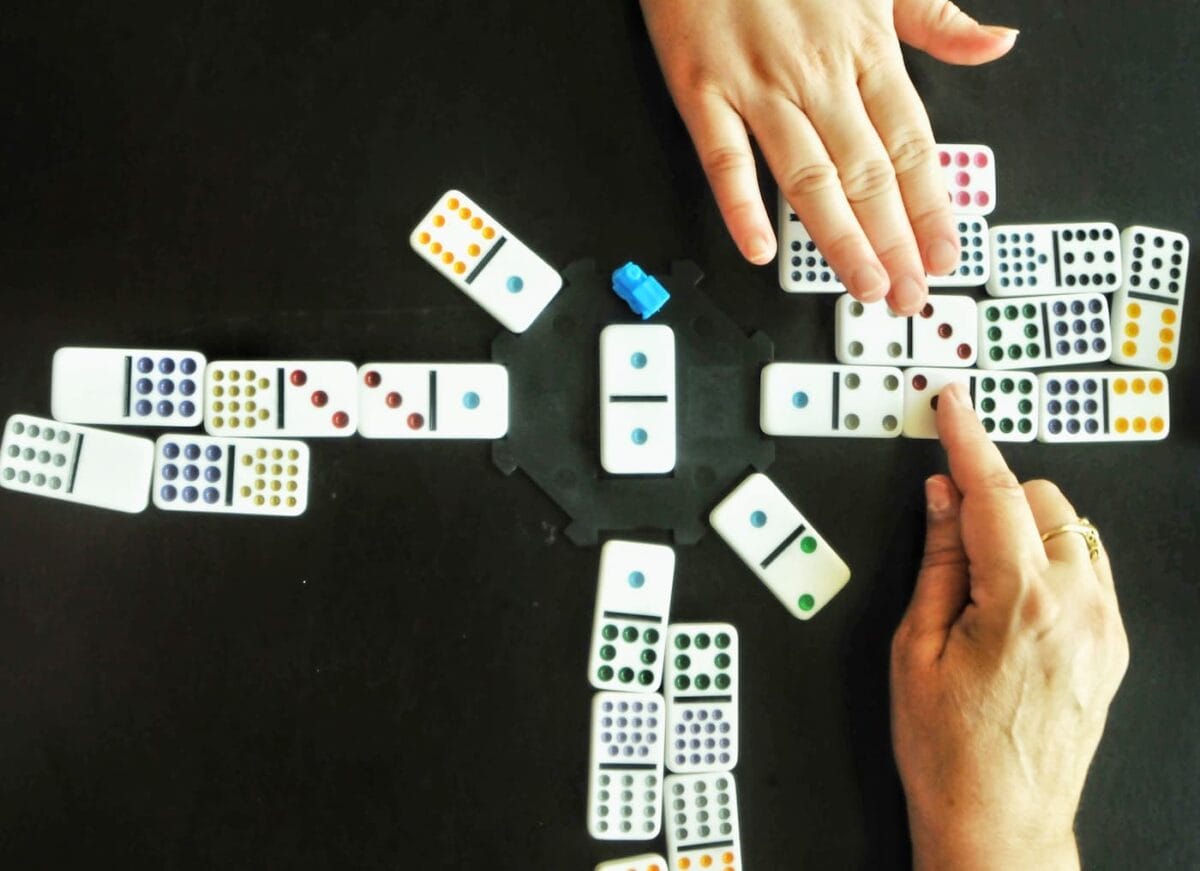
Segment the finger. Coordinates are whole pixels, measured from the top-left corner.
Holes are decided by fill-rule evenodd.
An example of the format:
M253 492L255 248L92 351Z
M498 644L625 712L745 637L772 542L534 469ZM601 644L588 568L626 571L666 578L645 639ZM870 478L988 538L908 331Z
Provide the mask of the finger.
M713 94L703 94L677 100L680 112L692 138L726 226L743 257L755 264L765 264L774 257L776 249L775 237L760 192L752 150L742 119L727 101Z
M966 65L977 65L997 59L1007 53L1014 45L1019 31L1004 27L981 25L948 0L897 0L894 6L894 20L898 35L904 42L945 62Z
M931 275L945 276L959 265L960 248L943 171L937 162L937 150L927 113L905 69L897 46L895 52L860 71L859 85L864 104L894 167L905 209L921 255L924 269Z
M787 201L796 212L831 268L841 277L851 295L865 303L882 299L888 290L889 278L850 206L839 182L837 172L824 145L809 120L793 102L782 99L766 101L747 116L766 159Z
M969 601L969 578L967 557L963 549L960 526L961 495L949 477L937 474L926 481L926 536L923 560L906 618L917 636L933 634L940 636L942 641Z
M894 312L906 316L915 314L923 306L927 292L925 272L897 181L895 169L851 79L848 75L844 86L832 85L805 103L804 108L836 167L845 195L870 243L888 274L891 286L888 302Z
M972 566L973 596L978 588L986 596L1012 601L1020 595L1021 585L1032 575L1040 575L1050 563L1040 540L1037 526L1023 491L995 445L988 438L961 383L951 383L940 391L936 420L940 437L947 454L952 478L963 496L962 529L964 548ZM986 584L996 585L995 589L982 588Z
M1069 524L1077 524L1079 520L1078 514L1057 486L1047 480L1033 480L1021 485L1041 535ZM1044 541L1043 545L1048 557L1054 562L1070 566L1076 573L1085 571L1088 582L1094 582L1093 565L1085 539L1082 535L1074 533L1063 533Z

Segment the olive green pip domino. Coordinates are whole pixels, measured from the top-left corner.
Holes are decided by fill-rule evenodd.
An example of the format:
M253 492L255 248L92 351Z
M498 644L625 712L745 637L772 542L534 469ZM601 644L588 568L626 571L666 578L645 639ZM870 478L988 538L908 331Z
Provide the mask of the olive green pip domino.
M752 473L710 513L710 523L719 535L754 572L794 616L802 620L808 620L842 589L850 579L850 569L771 480L761 473Z

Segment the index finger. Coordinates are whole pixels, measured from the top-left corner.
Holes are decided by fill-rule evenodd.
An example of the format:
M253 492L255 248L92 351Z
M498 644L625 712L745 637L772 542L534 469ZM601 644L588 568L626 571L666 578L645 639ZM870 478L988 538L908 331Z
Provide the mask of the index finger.
M962 385L955 383L942 388L936 416L939 436L946 451L953 480L963 495L962 526L964 548L972 567L973 598L977 583L997 585L991 592L1003 598L1016 592L1031 570L1041 572L1050 565L1036 523L1023 489L982 427Z

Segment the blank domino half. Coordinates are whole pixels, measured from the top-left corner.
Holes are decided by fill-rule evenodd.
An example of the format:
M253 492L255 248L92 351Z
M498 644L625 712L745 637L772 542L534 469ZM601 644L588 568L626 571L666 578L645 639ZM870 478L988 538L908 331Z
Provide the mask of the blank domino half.
M903 433L906 437L932 439L937 438L936 415L937 402L941 389L952 382L964 384L983 427L994 441L1030 442L1036 438L1038 417L1038 377L1029 372L983 373L973 370L915 368L905 371L904 422Z
M0 446L0 487L75 503L130 513L139 513L147 508L153 457L153 444L149 439L99 430L16 413L7 420Z
M847 364L878 365L911 365L953 367L971 366L976 360L978 328L976 302L969 296L931 294L921 313L912 317L900 317L892 313L885 301L865 304L846 294L837 300L835 312L835 353L839 362Z
M739 746L739 670L738 633L729 623L678 623L669 626L665 686L668 734L666 766L676 772L730 771L737 765Z
M452 189L443 195L412 232L409 241L416 252L514 334L525 331L561 289L562 279L556 271L463 193Z
M771 480L761 473L752 473L710 512L710 523L718 534L794 616L802 620L809 619L823 607L846 585L851 575L850 569Z
M1039 442L1119 442L1163 440L1168 436L1170 422L1168 378L1160 371L1080 371L1045 373L1040 376L1041 400Z
M1093 363L1107 359L1110 353L1112 336L1107 299L1100 293L1083 293L1064 296L1011 298L1004 300L984 300L979 303L979 367L987 369L1024 369Z
M996 297L1074 293L1091 290L1110 294L1120 287L1122 273L1120 240L1115 225L1105 222L1005 225L991 227L992 273L987 285L987 293Z
M210 435L250 437L346 437L356 433L358 412L356 369L351 362L323 360L221 360L209 362L205 379L204 402L204 428Z
M601 466L611 474L665 474L674 469L676 458L676 382L674 333L668 326L647 324L627 325L609 325L600 333L600 440Z
M507 370L499 364L453 363L367 363L358 369L359 434L367 438L392 439L499 439L507 433L509 417L509 383Z
M587 815L589 833L595 838L603 840L649 840L658 835L661 826L663 794L664 700L659 693L598 692L593 698Z
M644 854L636 856L600 862L593 871L667 871L667 865L663 857L657 854Z
M1174 367L1178 354L1179 336L1186 286L1189 245L1187 237L1178 232L1136 226L1125 229L1121 234L1124 280L1112 303L1112 325L1114 337L1111 361L1122 365L1163 370Z
M596 689L645 692L657 690L662 680L662 660L666 642L666 631L674 576L675 554L669 546L615 540L606 542L602 547L589 664L589 680Z
M669 774L666 779L666 836L670 866L673 871L696 869L719 871L741 871L740 831L735 780L731 773Z
M275 516L298 516L306 510L309 475L309 448L300 441L234 438L165 433L154 445L154 504L161 510Z
M902 372L895 367L849 366L818 364L770 363L763 368L761 376L760 427L765 434L776 436L829 436L886 438L900 436L903 407Z
M88 424L189 427L200 424L202 409L197 397L205 374L205 356L194 351L80 347L62 347L55 352L52 365L51 414L56 420Z

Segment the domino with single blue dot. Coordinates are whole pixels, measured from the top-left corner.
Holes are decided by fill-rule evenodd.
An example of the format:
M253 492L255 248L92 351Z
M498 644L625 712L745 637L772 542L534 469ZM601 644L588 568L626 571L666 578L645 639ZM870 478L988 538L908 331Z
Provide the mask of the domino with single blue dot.
M772 481L762 473L752 473L710 512L710 523L717 533L796 618L806 621L828 603L850 580L850 569Z
M58 348L52 362L51 414L56 420L75 423L133 426L157 426L188 427L198 425L202 417L201 391L206 367L205 355L195 351L83 347Z
M244 437L346 437L354 434L357 427L357 374L355 365L347 361L323 360L214 360L209 362L205 378L204 401L204 429L211 435L228 435Z
M674 332L665 325L609 325L600 334L600 430L601 466L614 475L663 474L673 471L676 461L676 384Z
M674 575L675 553L669 546L614 540L605 543L601 551L591 648L589 660L589 681L596 689L646 692L657 690L662 680L662 662Z
M435 363L367 363L358 369L358 390L359 432L363 437L381 439L500 439L507 433L509 417L509 383L507 370L499 364Z
M0 445L0 488L86 505L137 514L147 508L154 447L149 439L69 424L18 413L7 420Z
M270 440L216 437L169 433L160 437L154 445L154 471L152 493L154 504L162 510L213 513L297 516L306 510L310 459L309 448L302 442L282 439Z
M771 363L764 367L761 374L760 427L765 434L775 436L819 436L892 438L900 436L904 394L901 370L895 367L783 363Z
M560 275L497 221L459 190L451 190L444 194L411 233L410 243L414 250L437 270L512 332L520 333L526 330L560 290L562 283Z

